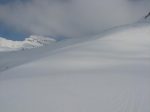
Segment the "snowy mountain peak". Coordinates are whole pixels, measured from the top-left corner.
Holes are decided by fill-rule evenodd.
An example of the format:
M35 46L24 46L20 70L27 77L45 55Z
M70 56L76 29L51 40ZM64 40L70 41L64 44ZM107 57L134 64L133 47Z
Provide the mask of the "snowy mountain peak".
M25 39L23 43L24 47L30 48L35 47L39 47L50 44L51 43L57 41L55 39L47 37L32 35L30 37Z
M52 38L40 36L32 35L31 36L27 38L26 37L24 41L16 41L10 40L0 37L0 51L11 51L23 49L29 49L43 46L48 45L48 44L56 42L56 40Z
M52 38L40 36L32 35L30 37L25 39L25 41L34 42L45 42L52 41L56 41L56 40Z

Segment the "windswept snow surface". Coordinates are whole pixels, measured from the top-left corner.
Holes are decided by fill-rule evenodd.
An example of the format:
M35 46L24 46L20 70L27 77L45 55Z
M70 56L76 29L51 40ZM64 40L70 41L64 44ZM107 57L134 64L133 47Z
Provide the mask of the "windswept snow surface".
M84 42L68 46L60 49L56 52L48 51L47 47L47 53L39 60L34 61L17 67L0 73L0 112L150 112L150 26L146 24L144 25L137 25L120 30L112 31L114 32L99 38L102 36L93 37L94 39ZM24 54L28 55L27 52ZM16 56L20 54L18 53Z

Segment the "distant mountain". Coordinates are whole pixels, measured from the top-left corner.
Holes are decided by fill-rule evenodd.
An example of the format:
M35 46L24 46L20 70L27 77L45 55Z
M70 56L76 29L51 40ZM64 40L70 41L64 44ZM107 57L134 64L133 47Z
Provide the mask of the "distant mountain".
M145 19L150 19L150 11L145 17Z
M56 41L56 40L52 38L40 36L35 35L31 35L28 39L27 37L24 41L16 41L10 40L0 37L0 51L11 51L24 49L28 49L35 48L47 45L51 43L57 42Z

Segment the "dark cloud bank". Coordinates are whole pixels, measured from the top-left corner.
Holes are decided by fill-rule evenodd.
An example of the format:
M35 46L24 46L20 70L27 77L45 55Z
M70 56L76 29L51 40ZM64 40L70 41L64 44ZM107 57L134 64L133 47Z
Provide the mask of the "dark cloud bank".
M57 37L72 37L70 38L79 37L83 37L92 35L97 33L105 29L120 25L131 23L137 21L141 18L145 16L150 10L150 0L35 0L21 1L17 0L10 3L0 5L0 21L8 25L13 26L15 29L29 32L34 34L45 35L49 35Z

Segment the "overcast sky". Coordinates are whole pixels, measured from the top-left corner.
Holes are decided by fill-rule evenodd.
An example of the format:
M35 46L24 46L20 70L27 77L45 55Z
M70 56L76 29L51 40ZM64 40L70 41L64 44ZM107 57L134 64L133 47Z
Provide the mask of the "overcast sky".
M11 34L20 38L28 35L29 34L46 35L56 37L60 37L79 38L83 37L90 36L97 34L103 30L116 26L135 22L145 16L150 10L150 0L0 0L0 36L6 35L7 37L12 38ZM6 33L9 32L9 35Z

